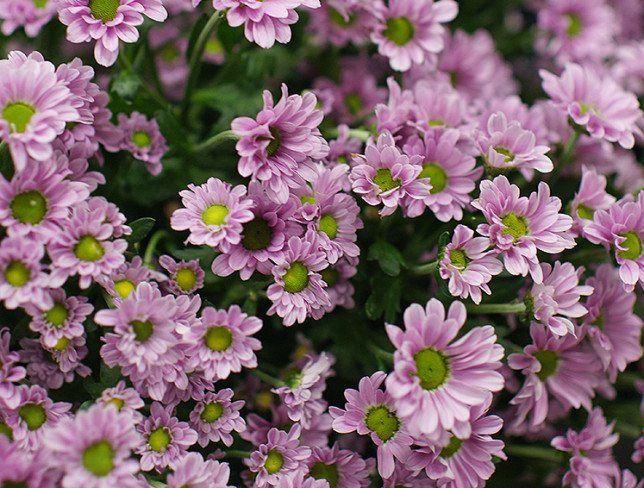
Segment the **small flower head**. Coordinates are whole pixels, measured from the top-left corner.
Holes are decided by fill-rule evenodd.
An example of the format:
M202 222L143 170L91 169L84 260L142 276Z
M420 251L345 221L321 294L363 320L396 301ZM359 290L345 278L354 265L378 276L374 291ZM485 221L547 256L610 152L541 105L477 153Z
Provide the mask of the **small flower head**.
M233 488L228 485L230 474L230 469L229 464L210 459L204 460L200 453L190 452L176 462L172 473L168 475L167 480L168 488L183 488L188 486L191 488Z
M157 175L161 172L162 168L161 160L168 149L165 139L161 133L157 122L153 119L149 120L143 115L137 112L133 112L129 117L124 114L119 114L118 119L119 123L118 128L123 133L117 149L129 151L134 158L144 162L148 171L153 175Z
M246 425L239 412L244 405L244 401L232 401L233 395L233 390L227 388L215 393L209 392L202 397L190 414L190 425L198 433L198 442L201 447L205 447L211 442L222 442L229 447L233 444L232 432L241 432L246 429Z
M204 281L205 273L199 265L199 260L181 261L177 262L168 255L164 255L159 258L159 265L167 271L170 275L170 280L164 283L171 293L176 295L191 294L203 287Z

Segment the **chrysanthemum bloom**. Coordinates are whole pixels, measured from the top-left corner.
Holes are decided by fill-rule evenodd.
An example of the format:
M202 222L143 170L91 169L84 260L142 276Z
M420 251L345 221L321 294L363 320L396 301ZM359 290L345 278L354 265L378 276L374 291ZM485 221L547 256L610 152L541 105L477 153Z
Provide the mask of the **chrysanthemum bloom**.
M6 36L10 36L18 27L23 27L25 32L28 37L35 38L39 33L43 26L47 24L57 13L57 5L56 1L41 0L35 0L30 2L26 2L22 0L4 0L2 3L2 9L0 12L0 20L2 20L2 33Z
M239 185L233 187L229 184L216 178L209 178L207 182L199 186L189 184L187 190L183 190L179 193L185 208L175 210L171 219L171 225L174 230L189 230L190 234L186 241L195 245L206 245L226 251L229 247L240 243L243 224L250 222L254 218L251 209L254 203L246 195L246 187Z
M482 291L489 295L491 291L488 284L492 277L502 272L503 265L489 249L490 243L489 239L484 237L474 237L474 231L463 225L459 225L455 228L452 240L445 246L444 255L439 264L439 271L442 278L449 281L448 288L452 295L464 299L470 296L475 303L480 303L482 296Z
M311 454L311 448L301 445L299 440L301 428L297 423L287 432L273 428L268 432L267 442L259 446L257 450L252 452L249 459L243 460L252 473L256 473L255 486L261 488L268 486L275 486L281 478L288 477L304 468L305 462Z
M581 296L587 296L593 293L593 286L579 285L579 277L583 271L583 267L576 270L573 264L556 261L554 267L547 263L540 263L543 279L542 283L535 283L532 287L530 294L534 304L534 318L549 329L554 335L559 336L575 333L575 324L569 319L582 317L587 313L587 309L580 303Z
M409 129L409 120L413 120L413 112L415 105L414 95L412 91L408 90L403 90L393 77L387 78L387 84L389 95L387 103L378 104L375 109L377 133L381 134L387 131L396 135L403 129Z
M167 18L167 13L161 0L59 0L58 10L60 22L67 26L67 40L74 43L82 43L96 41L94 52L95 59L101 66L111 66L117 59L119 48L119 41L130 43L137 42L139 34L136 28L144 22L143 15L155 21L162 22Z
M20 357L18 352L12 352L9 347L11 336L10 331L5 327L0 330L0 405L4 405L7 408L16 408L20 401L20 395L17 387L18 383L25 377L26 373L25 368L17 365Z
M398 71L407 71L414 64L421 64L429 57L441 51L444 46L444 28L441 24L449 22L456 17L458 10L458 4L452 0L446 0L422 2L415 2L408 0L391 0L387 5L380 3L376 4L376 14L378 21L373 28L371 36L372 41L378 45L380 54L389 58L391 67Z
M344 124L338 125L338 138L329 141L329 154L322 160L325 165L329 167L340 164L348 164L351 159L351 154L357 153L361 152L363 144L360 140L350 135L348 126ZM345 190L350 190L350 185Z
M49 398L45 389L37 385L29 386L21 384L18 388L19 401L15 408L10 409L7 414L6 423L11 428L13 439L21 449L32 452L42 448L43 433L54 426L67 415L72 405L64 402L54 402Z
M44 346L54 348L63 337L70 339L81 336L85 333L84 324L85 319L95 309L84 296L73 296L67 297L63 288L51 290L50 294L53 301L53 306L44 310L32 304L25 306L26 310L33 318L29 325L31 330L40 334L40 339Z
M172 293L176 295L191 294L203 287L205 274L199 265L199 260L182 261L178 262L168 255L159 256L159 265L170 274L170 280L164 282L164 286Z
M292 326L295 322L302 323L309 316L317 320L325 313L325 309L330 305L329 297L325 290L327 286L319 273L328 266L325 252L319 247L317 235L309 231L304 238L293 237L289 239L282 256L274 258L275 265L272 271L275 282L268 287L267 296L272 301L272 305L268 311L268 315L276 314L283 318L284 326Z
M561 208L561 200L556 197L550 197L550 187L544 182L539 183L538 191L533 193L528 197L521 197L519 188L509 182L505 176L498 176L493 181L485 180L480 183L480 197L471 204L482 212L488 223L477 226L477 233L490 238L492 243L503 256L505 267L510 274L526 276L529 271L536 284L543 280L542 272L537 259L537 249L553 255L574 247L575 242L569 231L572 225L572 220L570 216L558 213Z
M241 175L264 183L268 197L278 203L285 203L289 195L289 188L299 186L312 168L312 159L318 160L326 156L329 150L328 145L318 128L323 118L322 111L316 108L317 99L313 93L308 92L303 95L289 95L287 86L282 84L282 98L275 105L272 96L267 90L263 93L264 106L254 119L247 117L239 117L232 121L231 128L240 138L235 147L240 157L238 170ZM255 0L248 0L265 9L270 2L261 3ZM272 0L270 3L285 1L292 0Z
M406 467L415 471L423 469L429 478L437 481L439 486L449 488L459 488L465 486L483 486L495 471L495 466L492 460L493 456L504 460L508 459L503 452L504 442L490 437L501 429L503 422L497 415L486 415L492 400L491 393L485 402L472 408L470 412L469 421L471 425L471 434L465 438L460 438L452 433L447 444L441 446L433 444L426 439L416 439L416 444L420 447L413 450L406 463Z
M189 42L187 37L183 36L182 28L183 24L180 17L174 17L175 21L165 22L150 29L148 39L153 52L159 78L164 93L171 101L180 101L183 96L189 73L187 50ZM166 2L165 9L171 10Z
M333 311L338 305L348 309L352 309L355 305L353 298L354 288L350 280L357 272L357 264L353 264L343 257L336 263L327 267L320 272L322 279L327 285L325 290L329 297L330 304L326 311L327 313Z
M483 169L475 167L476 163L475 159L457 148L457 143L461 135L457 129L447 129L439 131L431 131L425 134L423 138L415 137L408 140L404 147L405 153L411 156L417 155L422 157L422 169L417 178L420 180L429 179L429 186L421 200L414 196L405 198L405 207L409 216L414 217L422 214L425 208L429 208L440 221L447 222L453 219L461 220L463 213L463 208L472 201L469 195L476 187L476 182L483 173Z
M61 338L54 348L45 349L39 340L25 338L20 341L21 350L19 351L21 362L26 363L27 376L30 382L50 389L58 389L65 383L71 383L77 374L82 377L88 376L92 371L80 362L87 354L84 337L78 337L71 339ZM65 362L64 366L61 361Z
M361 488L369 485L369 474L370 470L368 464L356 453L347 449L342 449L336 442L330 447L312 447L312 452L307 462L308 468L308 476L321 480L326 480L330 486L340 486L344 488Z
M182 488L186 487L195 488L233 488L228 485L230 474L230 469L229 464L210 459L204 460L201 454L194 452L189 452L183 458L176 462L173 472L168 475L167 480L167 484L168 488Z
M383 216L392 214L398 206L410 199L422 201L429 192L429 185L426 179L417 179L423 169L422 164L423 160L420 155L407 156L396 147L393 136L388 132L384 132L378 138L375 145L372 140L367 143L364 155L357 156L356 163L352 168L350 175L353 191L361 196L366 203L376 206L382 203L383 207L379 213ZM406 208L410 207L411 203L405 203Z
M244 405L244 400L232 401L234 393L232 389L228 388L215 392L208 392L201 398L190 414L190 426L198 433L198 442L201 447L205 447L211 442L221 442L229 448L233 443L231 432L240 432L246 429L246 424L239 412Z
M88 208L92 211L97 211L104 212L105 216L102 222L110 224L113 228L112 236L117 238L129 235L132 233L132 229L126 225L126 217L115 204L109 201L105 197L97 196L91 196L86 202Z
M467 104L465 98L457 92L453 88L447 81L431 81L422 78L414 84L413 90L415 102L412 111L414 122L423 132L441 131L446 128L462 128L470 117L467 110Z
M60 474L54 470L50 470L46 464L46 456L43 451L38 451L32 455L32 454L20 449L17 443L14 443L7 437L0 435L0 459L2 459L0 466L0 486L15 487L42 488L46 488L55 486Z
M459 423L468 423L470 408L486 401L488 393L498 391L503 388L503 376L497 371L501 366L503 348L495 342L496 338L493 326L476 327L455 342L456 336L466 321L465 306L460 302L453 302L446 315L443 305L437 299L431 299L424 309L416 303L407 308L404 314L405 331L387 323L386 330L397 350L394 354L394 370L387 378L387 391L394 398L400 416L406 420L408 430L415 435L426 435L435 440L446 430L453 430L456 435L467 437L469 424L461 428Z
M155 119L148 120L146 116L137 112L133 112L129 117L122 113L118 113L118 129L121 133L121 137L117 143L116 147L108 146L107 150L124 150L130 152L134 158L145 163L146 168L151 175L158 175L162 169L162 165L161 161L168 149L165 139L161 133L158 124Z
M544 173L551 172L554 167L552 162L546 154L549 150L549 146L541 145L536 145L536 138L534 133L524 129L518 121L508 121L504 112L495 112L488 118L485 131L478 131L476 135L476 144L480 154L484 157L487 168L492 173L504 172L511 169L518 169L527 180L532 178L534 170Z
M593 221L585 228L587 239L596 244L601 244L607 249L614 249L614 255L619 267L619 274L626 291L632 291L638 282L644 288L644 251L643 247L644 235L644 191L640 191L637 200L633 201L627 197L611 206L606 210L599 210L594 214Z
M114 408L95 405L86 410L79 410L74 417L69 417L58 423L54 429L49 429L44 439L44 443L50 465L64 471L62 483L63 488L76 488L80 486L91 488L107 488L117 486L125 488L140 488L134 475L139 470L137 461L130 459L131 451L140 443L140 437L134 427L131 416L120 413Z
M592 351L582 345L583 333L579 329L573 334L568 334L559 338L538 324L533 323L529 329L533 343L524 348L524 352L509 355L508 364L512 369L521 370L526 378L521 389L509 403L517 406L517 413L510 426L520 426L525 424L529 430L534 430L542 425L548 414L552 399L556 399L560 410L566 411L571 408L583 407L590 412L595 388L601 379L601 367Z
M644 480L638 481L637 477L628 469L625 469L621 471L617 471L615 479L615 488L644 488Z
M126 262L119 266L114 272L109 275L102 275L96 280L107 292L113 299L120 300L128 297L137 287L142 282L152 281L153 277L152 271L147 267L143 265L143 259L139 256L134 256L131 262Z
M615 198L606 192L606 176L597 173L594 169L583 166L580 186L572 201L570 210L574 222L573 229L585 237L585 227L592 222L596 210L605 210L615 203Z
M127 243L124 239L109 240L113 235L114 228L110 223L104 223L107 216L107 207L91 209L84 205L79 205L72 209L71 217L62 224L63 230L58 239L48 245L48 253L52 260L54 276L63 278L79 274L79 286L84 289L89 287L93 280L103 275L109 275L126 261L123 254L127 247Z
M610 381L615 382L618 372L623 371L629 363L636 361L642 356L641 337L643 321L633 312L637 297L634 292L625 293L616 269L611 264L605 264L597 268L595 275L587 280L586 284L594 288L593 294L587 299L586 306L588 313L583 320L583 324L590 342L593 347L603 366L608 372Z
M353 196L345 194L338 194L319 203L320 216L315 225L317 232L319 245L325 250L328 262L334 265L343 255L350 259L355 259L360 255L360 250L356 243L357 239L357 231L364 226L359 216L360 209Z
M391 476L383 481L383 488L426 488L427 486L431 486L432 481L429 480L424 471L422 471L415 473L411 471L401 464L396 464L395 470Z
M100 397L96 399L96 404L106 406L112 405L121 413L131 415L135 424L141 421L144 416L138 411L146 405L136 389L126 387L125 381L120 380L115 387L104 389Z
M188 367L202 371L207 380L224 380L232 373L238 373L244 368L257 368L257 360L255 352L261 349L261 342L252 336L262 328L262 321L258 318L243 313L238 305L233 305L227 310L219 310L207 306L203 311L201 317L201 323L192 327L183 337L184 342L189 345L187 352L188 358Z
M634 94L625 91L613 80L607 76L602 77L590 68L572 63L567 63L561 76L557 76L545 70L540 70L539 74L543 80L542 87L556 106L563 111L577 124L585 128L592 137L605 139L611 142L617 142L626 149L632 148L634 144L634 134L641 134L640 130L636 124L642 115L637 98Z
M70 91L56 76L54 65L43 60L42 56L36 52L27 57L21 51L12 51L7 60L0 60L0 139L8 144L15 168L19 171L25 168L29 157L39 162L46 162L53 154L52 141L65 130L65 123L77 121L80 117L73 105L74 100Z
M368 40L369 30L373 23L373 12L369 11L369 6L356 2L346 2L335 0L320 3L322 7L309 13L311 21L307 27L313 32L317 41L322 44L330 43L339 47L343 47L349 43L356 45L362 45Z
M321 205L331 205L338 194L350 192L349 168L348 164L338 164L327 166L321 162L314 166L309 181L296 188L291 188L291 194L289 200L295 202L296 210L291 219L305 225L309 226L321 217ZM347 201L346 206L352 205Z
M316 479L305 474L304 471L298 471L288 476L280 478L275 485L276 488L326 488L331 485L324 479Z
M145 441L134 451L141 456L140 464L143 471L155 470L161 473L166 467L174 468L179 460L186 455L188 448L197 442L198 435L186 422L182 422L172 415L173 409L171 405L164 407L161 403L153 402L150 408L150 416L135 427Z
M575 488L588 487L597 488L605 486L613 486L611 482L619 471L619 467L612 455L612 447L619 441L619 434L613 434L614 422L608 425L600 407L596 407L589 414L586 425L579 433L569 428L565 436L559 436L552 439L551 444L554 448L571 454L570 463L570 469L563 478L563 484Z
M390 477L394 471L396 459L403 464L410 453L410 447L414 439L409 435L404 421L399 415L394 405L394 401L388 392L379 389L386 377L385 373L379 371L368 377L364 377L359 381L358 390L346 389L344 394L347 401L344 410L333 406L329 408L329 412L333 418L333 429L337 432L343 434L356 432L360 435L368 435L377 447L377 461L379 474L384 478Z

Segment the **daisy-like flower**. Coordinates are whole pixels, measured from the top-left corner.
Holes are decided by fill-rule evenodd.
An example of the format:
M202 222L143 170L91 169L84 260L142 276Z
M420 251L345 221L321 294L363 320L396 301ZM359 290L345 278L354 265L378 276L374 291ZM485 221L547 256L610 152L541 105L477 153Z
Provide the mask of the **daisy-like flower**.
M362 45L368 39L370 27L373 23L373 15L366 6L358 2L344 2L336 0L321 3L321 8L310 12L311 21L307 27L313 31L318 42L324 44L329 43L342 48L350 42L356 45Z
M429 186L421 199L414 197L405 197L405 207L409 216L414 217L422 214L425 208L429 208L440 221L447 222L453 219L461 220L463 213L463 208L471 202L469 194L475 189L476 183L483 173L483 169L475 167L476 163L474 158L458 149L457 143L461 135L457 129L446 129L446 130L426 132L423 138L415 137L408 140L404 147L405 153L411 156L417 155L422 157L422 169L416 178L420 180L429 179Z
M168 488L182 488L186 487L195 488L234 488L228 485L230 474L230 469L229 464L210 459L204 460L201 454L194 452L189 452L185 456L175 463L174 471L167 476L167 484Z
M356 453L347 449L342 449L336 442L330 447L312 447L312 452L307 462L308 468L308 476L315 479L322 480L326 480L330 486L340 486L344 488L360 488L368 486L370 468L369 464Z
M153 280L153 273L149 268L143 265L143 259L139 256L134 256L131 262L126 262L119 266L112 274L100 276L97 281L107 292L116 301L127 298L137 287L141 283Z
M124 488L141 488L134 475L139 471L138 462L130 458L131 452L140 442L140 437L135 429L131 416L119 412L114 408L95 405L86 410L79 410L75 416L64 419L47 432L44 441L50 465L63 471L62 487L67 488L75 488L81 486L91 488L108 488L116 486Z
M188 448L197 442L198 435L186 422L182 422L172 415L173 407L169 406L164 407L161 403L153 402L150 408L150 417L146 418L142 423L138 424L136 428L145 441L134 451L141 456L140 464L143 471L155 470L161 472L167 467L174 468L179 460L186 455Z
M571 203L571 213L574 222L573 229L585 237L585 227L592 222L596 210L606 210L612 206L615 202L615 198L606 192L606 176L597 173L594 169L583 166L580 186Z
M254 484L257 488L263 488L267 486L276 486L280 479L290 476L303 469L305 461L311 456L311 449L300 444L301 427L297 423L287 432L273 428L268 432L267 441L259 446L244 462L249 468L252 473L256 473Z
M42 27L48 23L57 13L57 1L37 0L27 2L20 0L4 0L2 3L2 9L0 12L0 20L2 20L2 33L6 36L10 36L18 27L23 27L25 32L28 37L33 38L37 37Z
M416 303L407 308L404 314L405 330L390 324L386 325L387 334L397 350L394 354L394 370L387 378L387 391L395 401L399 415L406 420L408 430L415 435L425 435L437 440L445 430L451 430L462 437L469 435L469 416L471 408L486 401L489 393L498 391L503 388L504 380L499 370L504 349L496 343L496 337L493 326L476 327L459 339L455 340L466 319L465 306L460 302L453 302L446 314L444 307L437 299L431 299L424 309Z
M326 252L328 263L334 264L343 256L353 260L359 256L360 250L356 243L357 239L357 230L364 226L359 216L360 209L353 196L345 194L337 194L319 203L320 216L316 223L319 244Z
M233 438L230 432L243 432L247 427L239 412L244 405L244 400L232 401L234 393L232 389L228 388L215 392L208 392L201 398L190 414L190 425L198 434L198 442L201 447L205 447L211 442L221 442L228 447L232 446Z
M593 287L586 285L579 285L579 277L583 271L583 267L576 270L573 264L556 261L554 267L547 263L540 263L543 279L542 283L535 283L530 292L534 305L534 318L549 329L554 335L559 336L575 333L575 324L569 319L582 317L587 313L587 309L580 303L581 296L587 296L593 294Z
M421 2L416 2L409 0L390 0L387 4L377 3L376 15L378 20L372 31L371 40L378 45L380 54L389 58L391 67L398 71L407 71L414 64L421 64L429 57L441 51L444 46L444 28L441 24L449 22L455 18L458 12L458 4L452 0L445 0Z
M644 251L643 247L644 235L644 191L640 191L636 201L626 198L612 205L606 210L599 210L594 214L593 221L585 229L587 239L596 244L601 244L607 249L613 249L615 258L619 266L619 275L623 282L626 291L632 291L638 282L644 289Z
M146 116L137 112L133 112L129 117L122 113L118 113L118 128L122 135L115 149L108 145L108 149L125 150L131 153L134 158L145 163L146 168L150 174L157 175L161 172L162 168L161 160L168 149L165 139L161 133L157 122L153 119L148 120Z
M20 171L26 167L29 157L41 163L51 159L53 152L52 141L64 131L66 123L79 121L79 115L74 105L74 100L71 92L56 76L54 65L44 60L37 51L28 57L20 51L12 51L8 59L0 60L0 139L8 144L16 171Z
M113 405L120 413L132 415L133 423L138 423L143 419L143 415L138 411L146 405L136 389L126 387L125 381L120 380L115 387L104 389L100 397L96 399L96 404L106 406Z
M67 40L74 43L82 43L95 41L94 54L96 61L103 66L112 66L117 59L119 48L119 41L130 43L136 42L139 37L137 26L143 24L145 16L157 22L163 22L168 16L161 0L59 0L58 5L60 22L67 26Z
M579 433L569 428L565 436L559 436L552 439L551 444L554 448L571 454L570 463L570 469L563 477L563 484L575 488L588 487L597 488L605 486L613 486L612 481L619 471L619 467L612 455L612 447L619 441L619 434L613 433L614 422L608 425L600 407L596 407L589 414L586 425Z
M27 376L30 382L50 389L58 389L65 383L71 383L77 374L81 377L87 377L92 371L80 362L88 353L84 337L76 337L70 340L62 337L54 347L45 349L39 340L25 338L20 341L21 350L19 351L21 362L26 364Z
M199 260L182 261L177 262L168 255L159 256L159 265L170 274L170 280L165 282L164 285L170 292L178 296L184 294L191 294L203 287L205 274L199 265Z
M18 382L25 378L26 372L25 368L17 365L20 357L18 352L12 352L9 347L11 336L9 329L3 327L0 331L0 405L4 405L8 408L15 408L19 405L21 397L17 388Z
M401 152L396 146L393 136L388 132L384 132L378 138L375 145L372 140L367 143L364 155L357 156L356 163L352 168L350 175L353 191L362 196L363 200L370 205L384 204L379 214L383 216L392 214L398 206L404 203L406 208L410 208L410 204L405 201L410 199L421 200L429 193L430 187L426 179L417 179L422 170L422 159L420 155L409 156Z
M600 76L591 68L572 63L567 63L561 76L557 76L545 70L540 70L543 88L557 108L565 113L577 124L581 126L593 137L619 143L623 148L630 149L634 144L634 134L641 134L640 130L636 124L642 115L637 98L634 94L624 91L614 80L607 76Z
M319 247L317 235L309 231L304 238L293 237L289 239L282 255L273 259L275 265L272 271L275 282L268 287L267 296L272 301L272 305L268 311L268 315L276 314L283 318L283 324L288 327L296 322L301 323L309 316L317 320L322 316L330 305L329 297L325 290L327 286L319 273L328 266L325 252Z
M498 275L503 269L502 263L495 257L494 253L488 250L490 243L489 239L484 237L474 237L474 231L463 225L459 225L455 228L452 240L445 246L444 255L439 264L439 271L442 278L448 280L448 289L452 295L464 299L470 296L475 303L480 303L482 298L482 291L490 296L491 292L488 284L494 275Z
M550 188L544 181L539 184L538 191L533 193L528 197L521 197L519 188L509 182L505 176L498 176L493 181L485 180L480 183L480 197L471 204L482 212L488 223L477 226L478 233L489 238L497 250L502 254L506 270L511 274L525 276L530 273L536 284L543 281L542 271L537 258L537 249L553 255L574 247L575 242L569 232L573 222L570 216L558 213L561 208L561 199L550 196Z
M327 267L320 272L322 279L327 285L326 291L329 297L330 305L326 310L327 313L333 311L338 305L348 309L352 309L355 305L353 298L354 288L350 280L357 272L357 264L353 264L343 257L336 263Z
M44 455L41 450L33 455L18 448L18 445L3 435L0 435L0 459L2 459L0 466L0 483L4 486L12 487L47 488L52 486L56 486L57 472L47 469Z
M190 234L186 241L195 245L206 245L226 251L229 247L240 243L243 226L254 218L251 209L254 203L246 195L246 187L239 185L233 187L229 184L216 178L209 178L207 182L200 186L188 185L188 189L180 192L184 208L176 209L171 218L171 228L181 231L189 230Z
M251 336L257 333L262 327L262 321L256 317L250 316L242 312L238 305L233 305L227 310L218 310L208 306L203 310L200 323L193 326L184 336L183 341L189 345L187 351L189 367L202 372L208 381L226 379L232 373L238 373L244 368L257 368L257 360L255 352L261 349L261 344L259 340Z
M396 459L403 464L410 453L410 447L414 439L409 435L404 422L396 410L393 399L388 392L379 389L386 377L385 373L379 371L368 377L364 377L359 381L358 390L347 389L344 394L347 401L344 410L331 406L328 411L333 418L333 430L342 434L356 432L360 435L368 435L377 447L377 462L379 474L384 478L389 478L394 471Z
M459 93L446 81L421 79L415 83L413 90L415 102L412 111L414 122L423 132L441 131L446 128L462 128L469 117L467 110L467 103L463 96Z

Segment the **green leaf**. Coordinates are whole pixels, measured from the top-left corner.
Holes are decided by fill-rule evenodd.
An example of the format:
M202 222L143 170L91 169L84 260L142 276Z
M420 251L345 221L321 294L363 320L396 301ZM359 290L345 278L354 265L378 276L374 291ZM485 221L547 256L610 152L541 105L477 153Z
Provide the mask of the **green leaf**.
M392 245L384 241L377 241L370 246L367 257L367 260L377 261L381 269L389 276L396 276L400 273L401 267L405 267L405 262L400 252Z
M186 59L190 60L195 45L199 35L205 26L208 21L208 16L203 15L195 22L191 32L188 44L186 55Z
M126 70L123 70L113 78L110 87L110 92L116 94L125 101L129 102L133 102L138 91L141 86L140 78Z
M179 149L186 150L188 143L188 136L183 125L182 125L174 114L168 111L160 110L155 113L155 119L159 126L161 132L169 145L174 149Z
M130 226L132 229L132 233L125 239L130 243L137 243L143 240L153 228L155 223L155 219L149 217L145 217L136 220L131 223Z
M107 367L104 363L101 363L100 376L101 385L105 388L114 387L118 382L121 378L122 374L120 367L116 366L117 367L111 368Z
M201 261L205 261L212 258L214 251L210 247L206 246L202 246L193 248L177 249L170 252L175 258L185 260L191 260L198 259Z

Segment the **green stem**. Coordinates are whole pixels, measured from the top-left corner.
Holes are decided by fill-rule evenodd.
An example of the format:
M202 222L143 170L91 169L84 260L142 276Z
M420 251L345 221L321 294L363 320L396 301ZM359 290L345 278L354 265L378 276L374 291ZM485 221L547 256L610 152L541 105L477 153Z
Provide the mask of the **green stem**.
M642 434L642 428L638 427L634 425L623 422L624 421L617 420L615 424L614 430L619 433L627 437L634 439L638 439Z
M438 268L439 263L437 259L436 261L431 262L418 265L412 268L412 272L416 275L426 275L433 274Z
M226 142L227 141L235 141L239 140L239 136L231 130L226 130L215 135L203 142L195 146L192 151L195 155L196 154L209 151Z
M349 129L348 132L349 137L361 140L361 141L365 142L373 135L368 130L360 129ZM332 128L325 132L325 137L328 139L334 139L339 136L339 132L338 128Z
M474 304L466 304L466 306L468 313L491 314L520 313L526 312L526 307L524 303L505 303L503 304L482 304L478 305Z
M169 107L167 100L157 93L142 77L138 72L132 62L126 54L125 45L123 45L120 54L118 58L125 68L132 74L137 77L146 93L161 107L165 109Z
M580 137L581 132L574 130L572 134L566 142L563 148L561 156L558 163L551 174L550 181L552 182L556 181L564 168L566 166L572 161L577 143Z
M158 243L162 237L166 234L166 230L157 230L151 237L149 241L144 255L143 264L147 267L152 266L152 262L155 250Z
M369 346L375 356L383 360L389 364L393 364L393 357L394 357L393 353L387 351L372 343Z
M266 383L270 385L278 388L286 385L282 380L281 380L270 375L260 370L256 369L251 369L250 372L257 377Z
M562 459L562 453L555 451L554 449L538 446L520 445L506 444L504 450L510 457L514 456L528 458L537 459L555 463L560 463Z
M227 450L226 452L225 450L226 457L233 458L246 458L250 457L250 453L246 451L238 450Z

